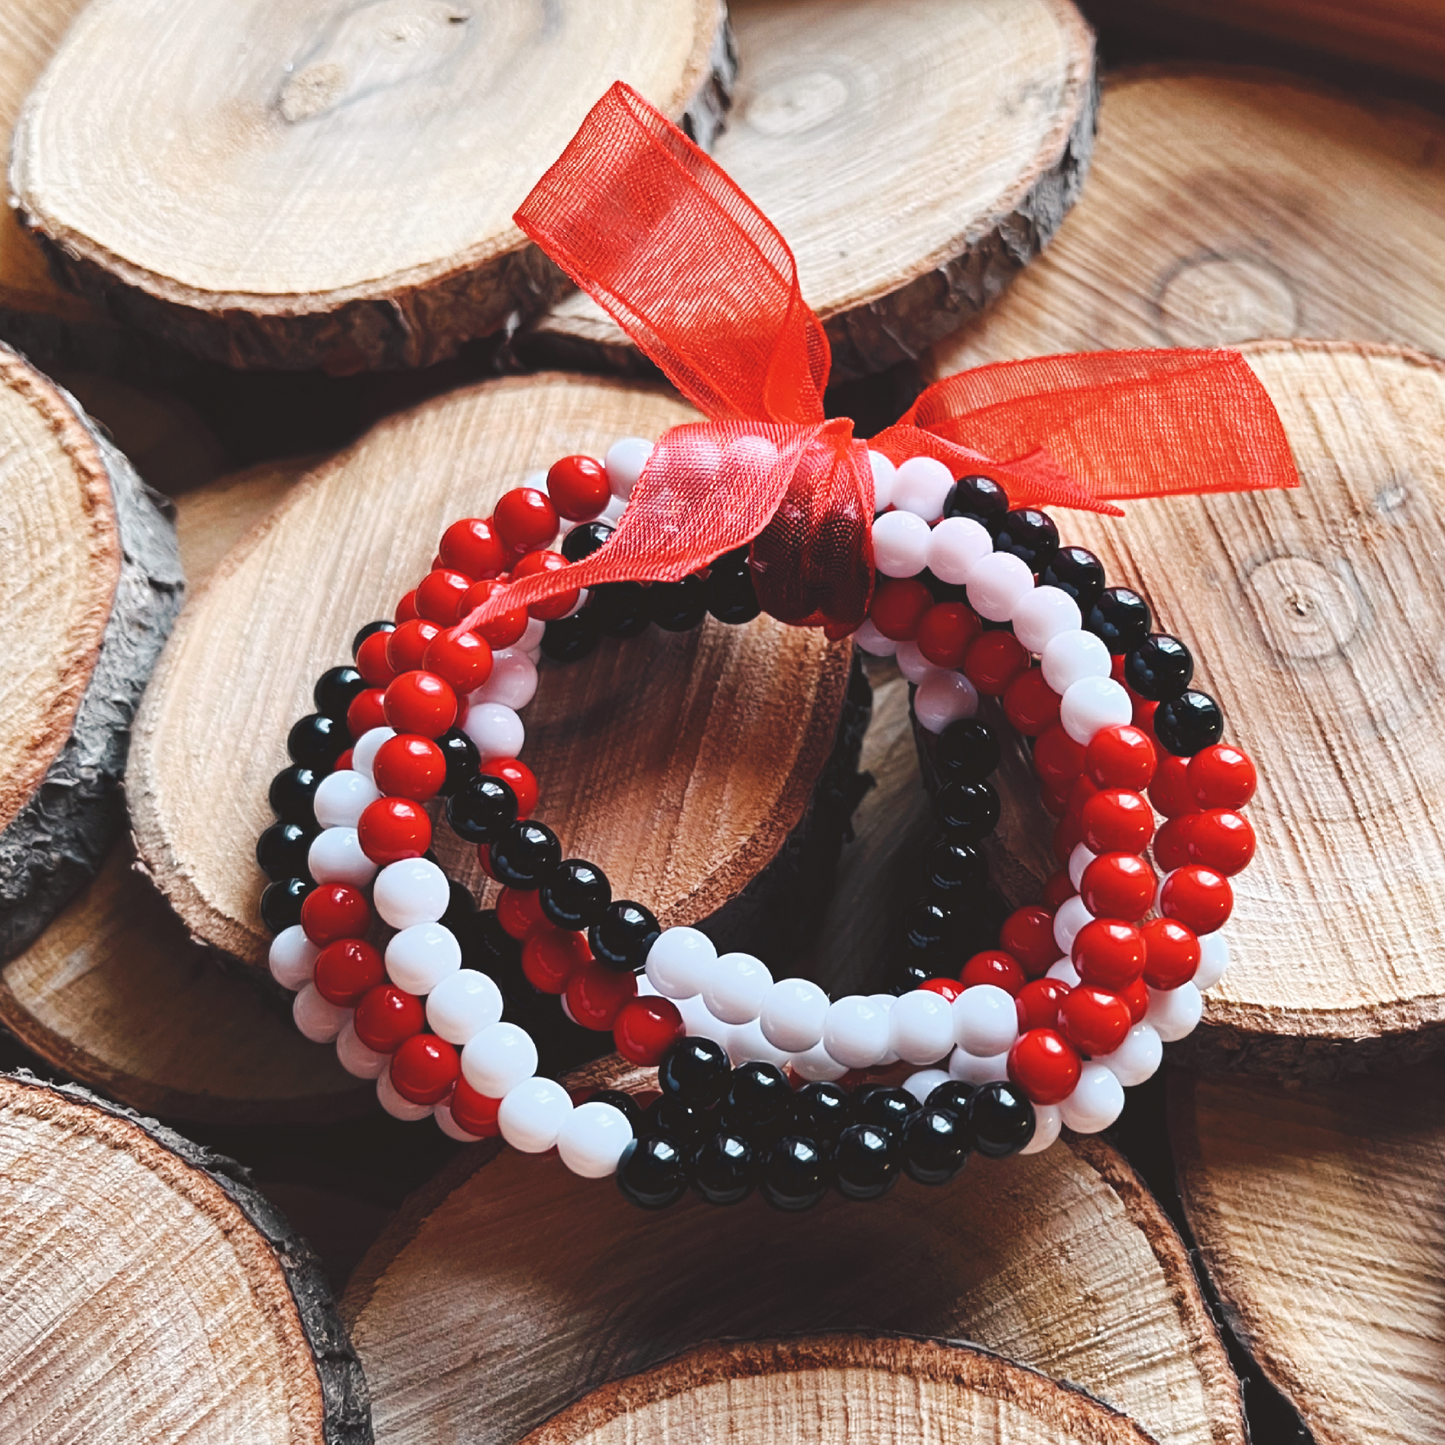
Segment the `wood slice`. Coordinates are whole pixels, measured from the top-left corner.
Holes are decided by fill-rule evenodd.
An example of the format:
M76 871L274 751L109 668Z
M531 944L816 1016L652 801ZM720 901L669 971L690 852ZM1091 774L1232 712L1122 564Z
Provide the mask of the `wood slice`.
M1232 345L1252 339L1291 336L1394 342L1445 354L1445 255L1435 242L1445 221L1445 122L1422 111L1355 98L1267 71L1163 67L1112 75L1103 93L1099 137L1087 191L1051 250L1022 276L1001 305L936 346L925 367L930 379L1000 359L1096 348Z
M1439 1186L1445 1161L1445 1073L1437 1063L1377 1079L1351 1079L1346 1085L1305 1088L1260 1080L1175 1074L1170 1081L1170 1128L1185 1213L1230 1324L1276 1386L1294 1404L1318 1445L1374 1445L1445 1438L1445 1392L1439 1363L1445 1350L1445 1212Z
M825 1445L852 1439L914 1445L957 1439L988 1445L1149 1445L1151 1438L1136 1423L1075 1388L1066 1387L986 1351L926 1340L849 1335L829 1335L795 1340L707 1344L655 1369L597 1390L528 1436L524 1445L679 1445L700 1440L744 1439L751 1445Z
M1095 99L1092 35L1069 0L997 0L962 6L950 0L914 0L881 8L867 0L738 0L730 7L743 66L734 114L714 153L719 162L779 228L797 257L804 298L827 324L836 381L908 360L991 301L1050 238L1078 195L1092 148ZM635 369L641 361L621 331L587 297L575 295L560 303L519 345L527 354L566 364Z
M834 1195L806 1216L779 1216L756 1197L725 1211L690 1199L658 1215L633 1209L609 1181L581 1181L554 1162L478 1144L409 1201L354 1274L342 1306L369 1380L378 1435L394 1445L449 1439L510 1445L570 1400L709 1338L877 1328L971 1340L1056 1378L1070 1380L1127 1413L1161 1442L1244 1443L1238 1389L1176 1233L1137 1177L1106 1141L1076 1140L1000 1164L978 1158L946 1189L928 1190L904 1180L885 1200L857 1208ZM612 1059L574 1077L569 1083L642 1088L648 1073Z
M707 142L727 109L734 66L722 0L570 0L559 4L500 7L469 0L384 0L339 8L325 0L281 4L275 0L110 0L88 8L61 44L16 123L10 182L25 221L45 239L52 263L69 286L104 301L111 313L198 354L236 366L343 371L428 364L547 305L563 279L511 222L512 213L610 82L622 77Z
M190 1440L245 1440L250 1445L367 1445L372 1440L365 1383L311 1251L232 1162L73 1086L58 1089L23 1075L0 1077L0 1204L7 1222L0 1288L0 1436L19 1445L49 1445L82 1440L93 1445L163 1445Z
M125 761L131 719L153 664L181 603L182 580L171 521L122 455L91 426L76 402L7 348L0 346L0 516L0 627L6 641L7 685L0 697L0 959L28 943L75 890L94 874L119 828L122 812L117 783Z

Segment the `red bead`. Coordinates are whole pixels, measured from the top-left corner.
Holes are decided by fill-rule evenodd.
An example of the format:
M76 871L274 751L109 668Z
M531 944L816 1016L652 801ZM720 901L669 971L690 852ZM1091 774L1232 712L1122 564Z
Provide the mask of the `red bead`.
M506 548L489 520L470 518L453 523L442 536L439 554L443 565L475 579L494 577L503 570L506 558Z
M546 493L530 488L516 488L504 494L495 507L493 523L510 552L527 552L547 546L558 533L558 515Z
M308 939L320 947L341 939L362 937L369 927L371 915L366 899L356 888L343 884L322 884L307 895L302 904L301 923Z
M1198 938L1191 929L1172 919L1154 918L1140 926L1146 949L1146 961L1142 977L1148 987L1163 990L1172 990L1193 979L1201 959L1201 949Z
M566 988L566 1002L573 1019L584 1027L598 1031L612 1030L625 1003L636 995L637 977L629 971L618 971L593 963L585 966L574 973Z
M932 595L926 585L917 579L883 578L876 585L869 615L882 636L898 641L909 641L916 638L924 618L933 605Z
M1038 737L1033 750L1033 764L1036 775L1045 783L1056 787L1070 785L1082 772L1086 749L1069 736L1060 724L1047 729Z
M347 715L347 728L353 740L358 740L372 729L386 725L384 706L385 691L380 687L371 687L358 694L349 705Z
M522 950L522 969L529 982L541 992L556 995L564 993L569 982L578 969L592 961L592 954L584 934L560 929L544 922L525 937Z
M1077 891L1073 885L1066 867L1053 873L1045 883L1043 897L1043 906L1055 911L1066 901L1076 895Z
M400 625L387 636L387 656L396 677L420 668L428 646L441 630L437 624L426 619L418 618Z
M1142 976L1117 993L1123 998L1129 1008L1132 1022L1136 1024L1143 1021L1147 1013L1150 1003L1148 988Z
M496 911L499 924L508 935L519 940L524 940L539 927L550 924L541 911L540 898L537 890L523 890L503 888L496 901Z
M1036 905L1020 907L1006 919L1000 930L1000 947L1016 958L1027 976L1033 978L1040 976L1058 959L1059 953L1053 930L1053 916L1049 909Z
M684 1024L679 1009L670 999L653 996L632 998L626 1001L618 1014L613 1028L614 1040L618 1052L633 1063L645 1066L657 1065L672 1043L685 1034Z
M1059 722L1061 699L1048 685L1040 668L1031 667L1014 676L1003 695L1003 707L1010 724L1020 733L1026 736L1036 737Z
M1009 953L999 950L988 950L974 954L965 965L961 973L961 983L964 989L983 984L990 984L1003 989L1012 996L1016 996L1027 980L1021 964Z
M1096 1057L1111 1053L1122 1044L1132 1025L1130 1010L1125 1000L1115 993L1086 984L1082 984L1072 990L1059 1006L1059 1033L1081 1053Z
M493 660L491 646L476 633L448 627L429 644L423 658L424 669L440 677L462 696L482 686L492 674Z
M444 755L433 740L413 734L392 736L375 753L372 770L375 785L385 795L423 803L435 796L445 780L446 768Z
M1187 814L1179 817L1168 818L1155 834L1152 845L1152 854L1157 867L1166 873L1172 871L1189 863L1188 840L1197 814Z
M332 771L347 771L352 770L354 755L353 749L348 748L339 755Z
M460 1075L459 1056L454 1046L433 1034L417 1033L406 1039L393 1054L390 1066L391 1082L401 1097L416 1105L434 1105L447 1097Z
M516 796L519 820L530 816L536 808L539 792L537 780L531 769L517 759L500 758L488 760L480 765L478 772L498 778L507 783Z
M1081 816L1084 805L1101 790L1093 782L1085 773L1081 773L1074 781L1069 791L1067 802L1067 809Z
M1122 852L1112 852L1099 855L1088 864L1083 873L1079 893L1090 912L1097 918L1113 918L1135 923L1151 909L1157 881L1153 870L1141 856Z
M461 572L447 568L439 568L428 573L416 590L416 605L419 616L443 627L449 627L456 619L456 609L473 583L473 578Z
M1082 1066L1078 1055L1056 1030L1037 1027L1022 1034L1009 1052L1008 1069L1010 1080L1021 1089L1035 1105L1058 1104L1068 1097L1078 1083Z
M1256 789L1257 775L1254 765L1247 755L1233 746L1221 743L1205 748L1188 760L1186 770L1188 787L1197 803L1205 809L1239 809L1250 801Z
M1133 700L1133 712L1132 719L1133 725L1146 733L1152 740L1154 739L1153 724L1154 715L1160 704L1156 702L1136 697Z
M376 1052L391 1054L407 1038L420 1032L425 1022L424 1009L419 999L389 984L381 984L370 989L357 1005L353 1020L356 1034L364 1045Z
M416 620L420 615L417 603L417 589L412 589L403 595L398 603L393 615L393 619L398 626L410 621Z
M1141 853L1147 846L1154 830L1154 815L1144 795L1125 789L1104 789L1093 795L1083 806L1080 813L1084 841L1094 853L1116 852Z
M571 564L561 553L553 551L532 551L519 560L513 572L513 580L521 580L527 577L565 569ZM580 594L579 589L574 588L543 600L529 604L527 610L529 615L543 621L557 620L567 615L576 607Z
M1201 864L1226 877L1231 877L1244 869L1254 857L1256 842L1253 828L1239 812L1220 808L1194 815L1186 844L1189 862Z
M382 866L404 859L422 856L430 846L432 835L431 819L420 804L404 797L384 797L371 803L363 811L357 824L360 847L368 858Z
M956 670L962 663L970 645L980 632L981 626L977 614L961 602L945 602L932 605L924 615L917 631L917 644L919 651L926 660L940 667Z
M385 711L387 723L399 733L414 733L433 738L439 737L452 727L458 717L458 698L452 686L433 673L417 670L402 674L388 685L385 696Z
M471 1087L464 1078L458 1078L449 1105L453 1120L465 1131L479 1138L496 1137L500 1132L498 1118L501 1099L483 1095Z
M357 650L356 665L366 683L372 687L383 687L395 677L397 670L390 662L388 654L388 644L392 634L388 632L376 632L368 636Z
M1104 728L1095 735L1086 748L1085 771L1098 788L1124 788L1143 792L1153 778L1157 761L1156 747L1148 735L1138 728L1126 724Z
M526 607L517 607L502 613L488 621L477 625L473 630L496 651L509 646L521 638L526 630L529 618ZM458 608L457 621L461 622L506 585L492 578L475 583L464 596Z
M556 510L560 516L574 522L588 522L599 516L609 503L611 494L604 465L590 456L575 455L562 458L551 466L547 476L547 491Z
M329 1002L341 1007L355 1007L368 991L386 982L384 962L380 951L363 939L353 937L338 940L327 945L317 957L313 980L318 993Z
M1175 919L1201 935L1216 931L1228 918L1232 910L1233 894L1228 880L1217 872L1199 865L1190 864L1171 873L1161 887L1159 910L1165 917Z
M1142 974L1146 958L1143 937L1138 927L1118 920L1095 918L1078 931L1072 947L1072 961L1084 983L1113 991L1122 989Z
M1056 819L1060 818L1067 812L1070 787L1066 783L1061 789L1047 783L1040 782L1039 789L1040 799L1046 811Z
M958 980L940 977L935 977L927 980L919 985L920 989L933 992L939 995L951 1004L963 991L962 985Z
M1070 991L1070 986L1062 980L1051 978L1037 978L1027 983L1015 999L1021 1033L1036 1028L1056 1028L1059 1005Z
M964 661L963 671L981 695L1002 696L1014 678L1029 666L1029 654L1012 632L1001 630L984 632L970 646Z
M1077 814L1073 812L1066 812L1056 825L1053 833L1052 844L1055 857L1062 865L1068 865L1074 849L1083 839L1082 825Z
M1159 759L1154 778L1148 790L1148 795L1153 806L1159 813L1168 818L1178 817L1199 811L1198 806L1187 784L1187 764L1185 759L1171 755L1164 755Z

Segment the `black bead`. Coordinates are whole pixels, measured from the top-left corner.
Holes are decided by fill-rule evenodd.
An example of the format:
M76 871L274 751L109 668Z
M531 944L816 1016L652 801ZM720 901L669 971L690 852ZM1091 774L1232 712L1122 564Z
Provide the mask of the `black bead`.
M313 698L317 712L334 718L345 718L351 703L368 685L354 666L336 666L323 673L313 687Z
M965 1124L952 1109L925 1107L909 1118L903 1129L903 1170L916 1182L927 1185L940 1185L949 1182L963 1167L971 1150L972 1138Z
M268 878L273 880L308 876L308 857L310 844L317 835L317 829L304 827L300 823L281 821L267 828L261 835L257 843L255 853L257 863Z
M597 961L612 969L637 971L645 964L648 953L660 935L660 926L655 916L641 904L627 900L617 900L610 903L589 929L589 944Z
M446 813L448 822L455 833L466 842L493 844L515 823L518 807L515 793L505 781L487 773L475 777L446 800Z
M1172 635L1155 633L1126 655L1123 669L1125 683L1145 700L1163 703L1179 697L1187 688L1193 673L1193 659L1187 647Z
M729 1131L719 1131L705 1139L694 1153L691 1163L690 1177L693 1190L708 1203L721 1206L738 1203L751 1193L755 1183L758 1167L758 1153L743 1135Z
M899 1138L892 1130L869 1123L849 1125L840 1135L833 1149L832 1160L835 1185L841 1195L852 1200L865 1201L881 1198L895 1184L898 1177L902 1155Z
M1083 547L1067 546L1060 549L1040 575L1041 584L1056 587L1070 595L1080 608L1081 616L1087 618L1102 596L1106 581L1104 566L1094 554Z
M576 526L562 539L561 552L570 562L577 563L599 550L613 533L614 527L599 521L595 521Z
M478 910L458 920L454 930L461 948L464 966L486 973L500 982L503 976L520 977L521 945L502 928L494 909Z
M977 1086L960 1080L951 1079L936 1086L929 1094L926 1100L926 1107L934 1109L947 1109L957 1114L961 1119L966 1121L970 1104L978 1090Z
M281 820L297 822L308 827L315 827L313 800L323 774L308 766L294 764L273 777L269 790L269 801L272 809Z
M707 579L707 606L712 615L726 624L735 625L746 623L759 615L760 607L750 572L745 568L741 573L713 571Z
M288 753L295 763L325 772L330 770L340 756L350 745L350 736L345 724L332 717L321 714L309 714L298 720L289 731L287 742Z
M951 914L946 907L931 899L921 898L909 905L903 917L903 935L908 948L922 952L931 952L942 947L948 937ZM931 969L928 976L934 976Z
M355 634L352 644L352 654L354 660L362 644L367 638L378 632L390 632L396 630L396 623L388 620L379 620L368 623Z
M449 797L468 784L477 774L480 764L479 751L468 735L460 729L452 728L436 741L443 754L446 767L446 774L440 790L442 797Z
M726 1049L713 1040L699 1036L686 1036L670 1045L658 1067L658 1085L663 1095L706 1108L716 1102L728 1087L731 1072Z
M1111 655L1124 654L1141 645L1148 636L1152 620L1147 603L1136 593L1126 587L1113 587L1105 590L1085 618L1084 627L1104 641Z
M852 1117L855 1122L871 1124L896 1131L901 1129L908 1118L920 1108L919 1102L911 1093L900 1087L880 1085L865 1085L854 1092L851 1102Z
M1043 571L1058 553L1059 535L1057 526L1048 514L1040 510L1026 507L1011 510L1005 516L994 539L994 551L1010 553L1019 557L1036 573Z
M951 906L954 899L964 898L983 889L988 880L988 865L984 855L973 845L945 837L933 845L925 861L924 874L927 884L945 906Z
M1153 715L1152 724L1157 739L1167 752L1180 757L1188 757L1218 742L1222 736L1224 718L1219 704L1209 695L1197 690L1188 690L1179 697L1158 707Z
M476 911L476 901L468 889L454 880L448 880L449 903L439 922L455 935L460 935L467 928L467 921Z
M542 912L556 927L566 930L579 930L588 928L601 917L611 900L611 886L602 870L594 864L582 859L569 859L561 862L545 879L540 886L539 899Z
M512 822L488 848L492 873L504 886L527 890L535 889L554 872L561 862L561 845L555 834L544 825L532 820Z
M791 1105L793 1091L781 1070L774 1064L762 1062L749 1062L741 1065L733 1071L722 1106L733 1126L742 1129L764 1129L780 1120Z
M789 1136L774 1142L767 1150L762 1162L758 1185L760 1194L772 1207L789 1212L798 1212L815 1206L827 1192L830 1172L823 1152L816 1141L799 1136Z
M635 636L646 630L651 620L647 602L647 589L634 581L598 585L589 591L588 611L593 613L599 629L608 637L627 638Z
M895 966L890 976L888 986L891 993L897 997L915 990L937 975L937 970L916 958L911 958Z
M829 1081L814 1081L804 1085L794 1093L789 1110L790 1126L796 1133L806 1137L825 1141L833 1139L851 1121L849 1096L841 1086Z
M648 611L652 621L662 629L673 632L685 632L696 628L702 621L708 606L707 590L702 578L692 575L672 583L654 583L646 589Z
M1035 1131L1036 1121L1033 1108L1026 1096L1009 1082L991 1082L981 1085L969 1105L969 1121L975 1140L975 1146L979 1153L992 1158L1002 1158L1017 1152L1030 1142Z
M619 1190L630 1203L645 1209L662 1209L678 1201L687 1189L687 1177L682 1150L676 1140L660 1137L647 1137L632 1140L623 1151L616 1174Z
M938 770L945 778L968 782L981 782L996 770L1000 761L1000 746L995 731L986 724L975 719L959 719L949 724L939 735L935 750L935 759Z
M635 1134L641 1129L644 1113L634 1096L620 1090L602 1089L589 1096L586 1102L608 1104L617 1109L626 1117Z
M708 1115L704 1109L666 1096L655 1099L644 1111L640 1130L641 1134L674 1138L684 1143L690 1143L700 1135L708 1120Z
M978 842L993 832L1000 818L1000 799L991 783L950 781L940 788L934 799L935 813L940 824L954 840L966 843Z
M550 660L563 664L579 661L595 649L602 635L590 608L584 607L581 611L567 617L546 622L540 651Z
M263 892L260 907L263 923L269 933L275 935L287 928L300 922L302 904L305 898L316 886L313 882L299 876L271 882Z
M1008 495L999 484L987 477L970 475L959 480L945 499L944 517L963 516L979 521L992 533L996 532L1010 509Z

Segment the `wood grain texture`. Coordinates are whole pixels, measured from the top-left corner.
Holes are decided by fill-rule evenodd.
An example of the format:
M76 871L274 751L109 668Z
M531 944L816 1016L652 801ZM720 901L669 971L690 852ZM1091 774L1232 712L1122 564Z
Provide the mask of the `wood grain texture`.
M832 1445L863 1439L881 1445L923 1445L953 1439L993 1445L1049 1441L1064 1445L1147 1445L1151 1438L1137 1424L1083 1393L982 1350L926 1340L852 1335L831 1335L781 1341L722 1343L701 1346L660 1367L595 1391L528 1436L523 1445L674 1445L701 1440L736 1439L758 1445Z
M609 1182L577 1180L558 1163L479 1144L411 1199L354 1273L342 1306L370 1383L377 1434L395 1445L455 1438L481 1445L514 1441L569 1401L611 1380L637 1373L700 1341L840 1329L879 1329L967 1339L1085 1389L1127 1413L1160 1441L1244 1445L1237 1386L1176 1233L1137 1177L1106 1142L1090 1138L1001 1164L976 1158L947 1189L928 1190L904 1180L887 1199L859 1209L833 1196L805 1216L777 1215L756 1197L728 1210L690 1199L658 1215L632 1209ZM644 1088L648 1073L612 1059L574 1077L572 1083Z
M10 180L25 222L44 237L51 261L70 286L104 301L111 313L189 350L232 365L345 371L436 362L464 342L539 310L560 292L561 276L511 223L512 213L610 82L623 78L707 141L727 106L733 65L722 0L585 0L507 5L481 0L244 0L105 0L88 8L60 45L16 122Z
M804 298L826 322L836 380L872 372L912 357L991 301L1048 241L1079 194L1092 147L1095 97L1092 35L1069 0L896 0L882 8L868 0L743 0L730 6L742 64L734 113L714 156L784 235L797 257ZM563 301L517 344L526 354L563 364L634 370L644 362L602 310L579 293Z
M1251 1079L1175 1074L1170 1087L1170 1128L1185 1214L1233 1329L1305 1421L1317 1445L1384 1445L1388 1442L1437 1440L1445 1436L1445 1284L1445 1207L1439 1183L1445 1170L1445 1070L1435 1064L1336 1086L1303 1087Z

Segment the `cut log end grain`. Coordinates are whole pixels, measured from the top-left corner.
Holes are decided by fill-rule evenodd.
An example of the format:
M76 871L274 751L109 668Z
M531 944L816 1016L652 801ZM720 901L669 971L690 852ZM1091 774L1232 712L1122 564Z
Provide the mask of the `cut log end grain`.
M365 1383L312 1252L232 1162L74 1086L56 1088L19 1074L0 1078L0 1209L7 1226L0 1295L16 1303L0 1320L0 1437L20 1445L84 1438L91 1445L142 1445L197 1436L243 1440L256 1445L369 1445L371 1434Z

